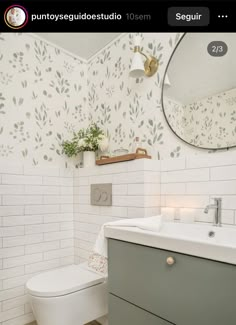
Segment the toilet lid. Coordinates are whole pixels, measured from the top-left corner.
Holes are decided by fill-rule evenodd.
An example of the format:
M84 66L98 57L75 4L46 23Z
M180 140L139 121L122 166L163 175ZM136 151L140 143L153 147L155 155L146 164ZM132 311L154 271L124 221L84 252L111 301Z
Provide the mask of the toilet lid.
M26 285L28 292L32 295L42 297L51 297L60 296L75 292L92 286L106 281L104 276L81 267L78 265L69 265L71 266L64 267L57 269L45 272L41 274L35 276L28 281Z

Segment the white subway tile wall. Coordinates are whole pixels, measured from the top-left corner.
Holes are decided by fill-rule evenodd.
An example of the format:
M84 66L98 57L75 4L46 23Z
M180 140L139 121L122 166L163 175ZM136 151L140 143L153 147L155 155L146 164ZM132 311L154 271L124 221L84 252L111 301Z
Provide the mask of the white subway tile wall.
M27 279L40 272L66 265L85 261L90 254L100 228L103 223L125 218L146 217L160 213L162 207L164 212L170 210L174 218L183 222L213 222L213 211L209 214L204 214L203 209L215 195L223 198L223 224L235 225L236 213L236 152L222 152L204 156L194 156L178 159L167 159L162 161L140 160L96 167L89 169L70 170L37 168L17 166L0 166L0 325L24 325L34 320L28 301L25 286ZM106 183L110 181L113 185L113 206L91 206L90 201L90 185L94 183Z
M236 152L219 152L198 156L194 155L185 158L167 159L160 161L138 160L131 162L110 165L88 169L82 169L77 171L74 178L74 207L75 229L75 259L76 263L86 260L90 253L101 225L105 222L126 218L145 217L158 214L161 209L171 209L174 218L183 222L206 222L211 223L213 219L213 213L211 209L208 214L203 213L205 206L211 202L212 197L219 196L223 198L222 220L224 224L232 225L236 223ZM109 207L90 206L90 183L113 182L113 205Z
M142 159L134 161L96 167L91 169L81 169L75 174L74 181L74 211L75 233L75 260L77 264L87 259L90 254L100 228L103 223L118 220L124 218L146 217L160 213L160 162L151 160ZM90 185L96 183L112 183L113 196L112 199L112 206L94 206L90 205Z
M22 325L32 322L34 319L28 300L27 294L25 288L25 284L28 279L37 273L65 265L74 263L74 242L73 219L73 170L66 170L58 168L32 167L13 165L0 164L0 325Z
M161 191L162 207L166 207L175 208L175 218L180 219L182 209L191 209L191 216L194 216L194 222L212 222L214 211L210 210L208 214L204 214L204 207L211 202L213 197L222 197L223 203L222 220L224 224L234 225L236 220L236 151L227 152L223 151L199 156L199 155L190 156L185 158L177 159L172 159L167 162L163 159L161 166L162 166L161 179ZM185 221L189 220L183 212Z

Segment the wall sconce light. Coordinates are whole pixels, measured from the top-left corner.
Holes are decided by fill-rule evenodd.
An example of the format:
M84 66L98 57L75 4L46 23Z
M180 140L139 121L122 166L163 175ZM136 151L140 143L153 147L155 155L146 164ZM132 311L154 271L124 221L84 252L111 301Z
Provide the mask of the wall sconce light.
M171 84L168 74L167 73L165 74L164 85L166 87L170 87L171 85Z
M134 54L129 75L132 77L137 78L145 76L151 77L155 74L157 70L159 65L158 61L155 57L146 55L141 50L141 46L140 48L141 42L141 37L137 35L134 39ZM146 61L143 61L143 57L145 57Z

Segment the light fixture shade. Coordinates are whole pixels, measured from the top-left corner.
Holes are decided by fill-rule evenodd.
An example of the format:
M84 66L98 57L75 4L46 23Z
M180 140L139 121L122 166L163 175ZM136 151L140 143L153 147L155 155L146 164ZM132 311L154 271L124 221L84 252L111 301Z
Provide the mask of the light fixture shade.
M136 78L143 77L145 74L144 64L142 56L139 52L135 52L134 55L132 62L130 71L129 73L130 77Z
M169 77L167 73L166 73L164 81L164 86L170 87L171 85Z

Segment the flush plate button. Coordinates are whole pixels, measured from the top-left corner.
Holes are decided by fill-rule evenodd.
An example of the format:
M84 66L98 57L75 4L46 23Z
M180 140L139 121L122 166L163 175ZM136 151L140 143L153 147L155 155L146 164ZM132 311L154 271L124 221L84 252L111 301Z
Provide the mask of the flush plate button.
M91 184L90 194L91 204L91 205L106 206L111 206L112 204L112 185L111 183L108 183L104 184Z

